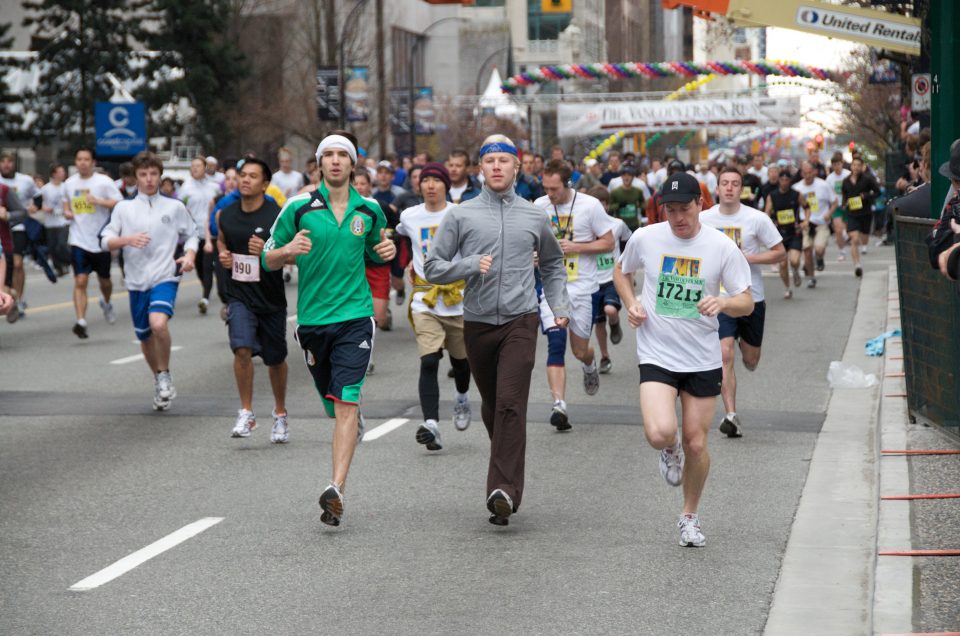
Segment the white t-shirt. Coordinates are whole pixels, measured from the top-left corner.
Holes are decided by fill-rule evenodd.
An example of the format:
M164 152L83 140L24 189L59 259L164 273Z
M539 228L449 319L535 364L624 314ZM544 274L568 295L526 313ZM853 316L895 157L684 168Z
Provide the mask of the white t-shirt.
M290 198L296 195L303 186L304 182L302 173L292 170L288 173L280 171L272 173L271 183L281 190L286 197Z
M0 182L6 185L15 193L22 204L26 208L33 204L32 200L39 192L33 179L28 175L21 173L15 173L14 176L9 178L0 176ZM26 231L23 222L11 227L11 231Z
M643 192L645 201L650 199L651 195L650 190L644 180L635 176L630 186L640 189ZM622 187L623 183L622 175L612 178L607 187L609 191L612 192L617 188Z
M760 179L762 184L766 184L768 181L768 168L764 166L757 168L750 166L747 171L750 174L754 175Z
M748 206L740 205L736 213L729 215L721 213L719 203L700 215L700 222L720 230L736 243L744 254L757 254L765 252L782 243L782 238L773 221L766 214ZM756 303L764 300L764 292L761 265L751 264L751 294ZM731 288L725 287L728 293Z
M211 175L207 173L207 178L214 182L218 185L223 185L225 178L225 174L220 171L216 171Z
M463 194L466 190L469 184L469 180L461 186L455 186L451 185L449 192L450 197L452 201L459 202Z
M448 203L443 210L436 212L431 212L426 209L425 204L420 204L403 210L400 215L400 221L396 228L396 232L411 239L413 268L417 275L424 279L423 264L431 246L432 241L439 226L449 210L454 208L453 204ZM421 291L413 293L411 309L416 313L429 313L439 316L461 316L463 312L463 306L462 302L452 306L447 306L441 297L433 308L423 303L422 299L426 292ZM460 254L454 256L453 262L460 261Z
M629 240L631 232L623 220L611 217L614 223L613 235L614 241L614 248L612 252L596 255L598 274L598 283L601 285L612 282L614 265L621 255L620 243Z
M647 184L651 190L656 190L667 180L667 171L665 167L663 167L658 170L648 172L646 176Z
M842 201L842 181L850 174L850 170L843 168L840 175L837 175L833 170L828 174L825 180L834 193L834 198L839 205Z
M64 203L67 199L66 188L64 183L56 184L49 182L40 189L43 207L53 209L45 215L44 226L50 228L57 228L69 226L70 222L64 215Z
M99 238L100 230L107 224L111 217L111 210L103 206L88 204L85 196L88 192L98 199L119 201L124 199L112 180L106 175L95 173L85 179L78 173L68 178L64 183L69 203L74 217L70 226L68 243L91 253L98 253L102 251Z
M209 218L211 209L210 204L220 192L219 188L214 181L208 178L198 180L188 177L178 190L177 196L187 209L191 216L197 229L199 238L205 238L205 229L209 224Z
M534 204L543 209L550 219L552 228L558 238L564 238L578 243L594 241L605 234L615 229L614 219L607 214L599 200L585 193L575 192L570 201L559 206L554 206L547 195L534 200ZM567 291L570 296L590 295L599 289L599 280L597 262L597 254L569 254L564 257L564 262L567 272Z
M636 230L629 240L619 260L623 272L628 275L643 269L644 280L640 300L648 316L636 331L639 364L653 364L675 372L695 372L720 368L722 364L717 317L707 317L696 312L695 305L704 295L717 296L722 286L734 294L742 293L751 285L750 269L741 251L721 233L708 226L702 225L697 235L690 239L681 239L674 234L669 223L659 223ZM678 306L690 313L683 316L677 315Z
M808 202L809 206L807 210L811 222L815 225L823 225L827 223L825 215L830 211L831 206L835 198L835 193L825 180L819 178L815 178L812 184L808 185L802 179L791 187L800 194L802 200L804 199Z

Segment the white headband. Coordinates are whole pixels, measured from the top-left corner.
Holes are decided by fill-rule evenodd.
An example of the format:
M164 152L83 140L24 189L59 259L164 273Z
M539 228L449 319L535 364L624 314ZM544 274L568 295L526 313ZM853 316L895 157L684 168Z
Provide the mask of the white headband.
M322 140L318 146L316 153L317 162L320 163L323 153L329 149L338 149L345 150L349 155L354 165L357 165L357 152L355 147L351 141L342 135L329 135Z

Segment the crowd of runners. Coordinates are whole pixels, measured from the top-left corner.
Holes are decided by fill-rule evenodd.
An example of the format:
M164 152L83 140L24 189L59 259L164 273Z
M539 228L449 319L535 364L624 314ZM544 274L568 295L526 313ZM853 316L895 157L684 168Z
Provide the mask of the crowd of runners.
M223 170L215 157L196 157L181 184L165 175L162 161L147 151L121 167L116 181L99 169L91 148L77 148L71 170L55 164L44 177L18 173L14 154L0 153L0 310L11 324L28 316L25 267L40 267L52 283L72 274L75 320L64 327L83 340L94 327L87 322L90 274L96 274L103 322L114 325L113 283L122 279L136 336L153 379L152 408L168 410L177 396L170 368L171 330L179 282L194 269L201 284L200 315L218 302L234 358L239 410L229 435L246 439L259 425L253 406L254 357L259 356L268 370L274 400L270 442L290 442L287 400L287 284L296 278L296 326L293 335L326 413L335 420L330 485L320 494L321 522L337 526L343 518L347 476L355 448L363 440L362 387L374 370L375 333L390 330L403 313L413 328L419 360L419 398L423 419L414 437L429 453L443 450L446 425L440 422L440 374L445 351L454 383L452 429L466 431L476 411L468 396L472 382L480 396L479 414L491 441L485 501L491 524L506 525L522 504L528 399L538 340L542 340L552 409L543 415L559 433L574 428L566 404L566 346L581 366L583 392L594 397L614 365L609 346L623 339L623 319L635 330L642 419L647 442L659 453L660 474L669 485L683 487L678 544L698 547L706 544L697 511L710 463L706 440L719 394L725 408L719 431L732 439L750 432L737 413L735 354L751 372L760 362L765 318L764 267L778 272L788 300L804 282L812 294L832 243L837 264L859 278L871 235L885 241L881 185L860 156L835 155L823 164L815 148L798 166L783 160L767 166L760 155L689 165L671 156L658 161L612 151L605 160L570 161L557 146L547 156L521 152L507 136L493 135L473 154L456 149L440 162L422 154L412 158L369 159L350 132L334 131L322 140L302 173L292 168L292 153L284 149L268 161L251 154Z

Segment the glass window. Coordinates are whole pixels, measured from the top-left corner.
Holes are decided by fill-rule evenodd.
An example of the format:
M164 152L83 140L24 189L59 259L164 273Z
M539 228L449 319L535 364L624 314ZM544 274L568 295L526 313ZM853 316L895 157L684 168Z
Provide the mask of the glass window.
M556 40L561 32L569 26L572 18L572 13L542 13L542 0L528 0L528 40Z

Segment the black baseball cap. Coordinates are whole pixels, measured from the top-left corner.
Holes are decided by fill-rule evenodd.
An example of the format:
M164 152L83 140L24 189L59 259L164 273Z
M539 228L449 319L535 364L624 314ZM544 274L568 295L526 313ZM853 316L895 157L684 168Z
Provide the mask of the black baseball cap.
M684 172L678 172L669 176L662 186L661 191L661 203L667 203L674 202L687 203L702 196L700 185L696 178Z

